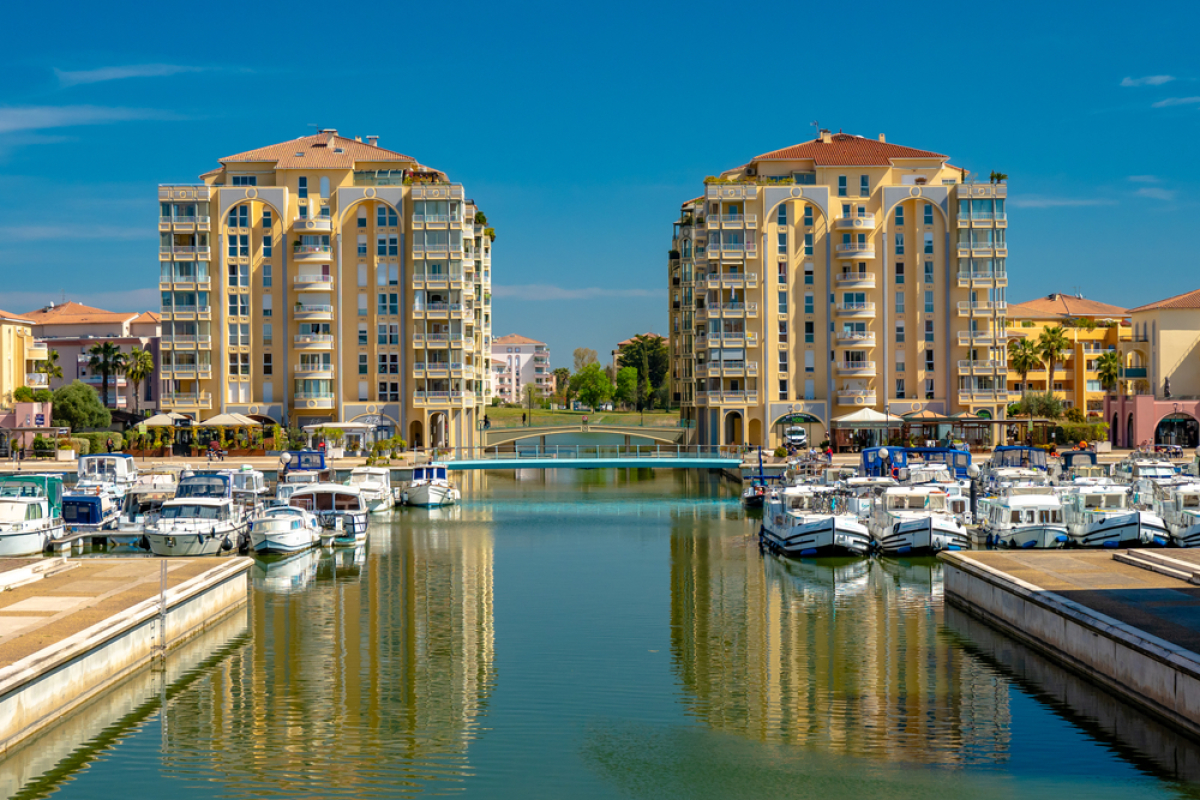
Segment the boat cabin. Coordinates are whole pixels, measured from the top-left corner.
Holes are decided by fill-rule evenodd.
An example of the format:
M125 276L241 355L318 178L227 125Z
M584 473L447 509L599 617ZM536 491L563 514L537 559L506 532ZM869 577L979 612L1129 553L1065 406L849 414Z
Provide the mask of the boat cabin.
M138 472L133 457L128 454L101 454L80 456L77 463L77 482L88 484L106 483L116 485L127 485L133 483Z
M438 480L443 481L447 481L447 467L444 465L430 465L422 467L414 467L412 479L413 482Z
M0 478L0 498L47 498L49 512L52 517L60 517L62 513L63 483L61 475L11 475Z
M201 498L220 499L232 497L232 482L229 472L200 472L184 478L180 481L175 494L176 499L197 499Z
M898 447L892 448L872 447L863 449L861 453L861 475L865 477L890 477L892 469L905 469L908 465L906 449ZM887 454L886 463L882 454L885 450Z
M916 469L923 465L944 465L956 479L965 479L969 477L969 468L971 464L971 456L970 452L953 448L927 447L904 448L909 469Z
M1096 486L1080 490L1064 498L1073 509L1080 512L1095 511L1119 511L1127 509L1128 487L1114 486L1108 487Z
M312 512L357 512L365 509L360 492L347 487L336 485L318 485L311 487L303 487L293 494L289 500L289 506Z
M1046 451L1039 448L1022 446L1001 446L994 449L990 464L990 469L1009 468L1020 468L1035 469L1045 471L1047 467L1047 460Z
M228 504L212 498L199 498L185 501L175 499L164 504L160 512L160 520L173 521L222 521L230 519L231 513L231 508Z
M945 511L947 507L946 503L947 495L939 491L916 491L900 488L887 491L884 496L884 506L889 511Z

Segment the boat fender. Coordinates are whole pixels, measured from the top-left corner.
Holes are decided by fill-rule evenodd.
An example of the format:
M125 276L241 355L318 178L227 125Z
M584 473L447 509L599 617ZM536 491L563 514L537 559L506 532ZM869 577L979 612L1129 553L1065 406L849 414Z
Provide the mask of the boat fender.
M1034 547L1036 544L1036 540L1032 539L1024 543L1023 547L1028 549Z
M818 551L814 548L808 548L801 551L800 554L802 556L816 556Z
M233 543L227 535L222 542L221 547L222 551L228 551L233 549Z
M1069 536L1062 534L1056 536L1056 541L1061 543L1065 543L1069 540Z
M1108 540L1104 541L1102 546L1108 548L1116 548L1120 546L1119 541Z

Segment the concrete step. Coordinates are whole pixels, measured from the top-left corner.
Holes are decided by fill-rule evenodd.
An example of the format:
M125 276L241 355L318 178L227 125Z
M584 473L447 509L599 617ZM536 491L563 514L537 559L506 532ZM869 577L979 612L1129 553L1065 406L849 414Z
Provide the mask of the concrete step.
M1166 556L1156 551L1146 550L1128 550L1121 552L1114 552L1112 557L1115 561L1144 569L1193 584L1200 585L1200 574L1196 570L1195 565Z

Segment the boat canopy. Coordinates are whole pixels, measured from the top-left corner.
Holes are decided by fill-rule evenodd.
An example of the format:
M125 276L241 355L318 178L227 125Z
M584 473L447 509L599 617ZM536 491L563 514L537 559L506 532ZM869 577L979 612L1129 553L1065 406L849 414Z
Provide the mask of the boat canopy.
M928 464L943 464L953 473L956 478L964 479L969 477L968 470L971 463L971 456L969 452L955 448L929 447L913 447L905 448L910 468L918 468L921 462Z
M198 474L184 478L179 484L175 496L180 499L187 498L222 498L229 497L231 484L229 476L224 474Z
M87 455L79 457L77 466L78 478L89 478L113 481L132 478L137 472L135 463L131 455L122 453Z
M994 450L991 461L991 468L1031 468L1043 470L1047 469L1046 452L1039 448L1023 446L1000 446Z
M427 467L416 467L413 471L413 481L430 480L447 480L447 468L444 466L429 466Z
M1093 466L1097 465L1097 455L1095 451L1087 450L1067 450L1060 454L1064 472L1075 468Z
M67 524L73 524L96 525L104 522L104 511L101 497L97 495L68 495L63 502L62 513L63 521Z
M302 450L298 451L287 451L291 458L287 465L288 471L305 470L321 471L326 468L324 452L316 450Z
M869 477L890 477L890 467L902 469L908 466L906 448L894 448L870 447L861 451L861 475ZM885 468L884 462L881 453L885 448L888 452L889 467Z
M45 497L49 498L50 513L51 517L60 517L62 513L63 483L61 475L44 475L29 474L25 475L10 475L0 479L0 496L17 497Z

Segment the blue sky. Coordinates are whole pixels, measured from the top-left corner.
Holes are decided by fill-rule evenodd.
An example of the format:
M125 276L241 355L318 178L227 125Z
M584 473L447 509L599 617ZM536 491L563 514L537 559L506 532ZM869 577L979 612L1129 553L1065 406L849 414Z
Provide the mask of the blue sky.
M1196 288L1200 277L1191 231L1197 218L1200 69L1192 44L1200 5L1168 2L1141 16L1116 3L888 4L687 3L521 4L456 2L452 4L200 5L19 4L5 11L9 37L0 60L0 308L23 312L63 296L118 310L156 307L156 184L195 181L218 157L307 134L311 123L350 135L379 134L380 142L462 180L498 230L493 270L495 334L517 332L549 342L558 366L580 345L606 353L619 338L666 327L666 254L679 203L700 193L702 179L757 154L813 137L810 123L949 154L957 166L1010 174L1010 301L1060 290L1131 306Z

